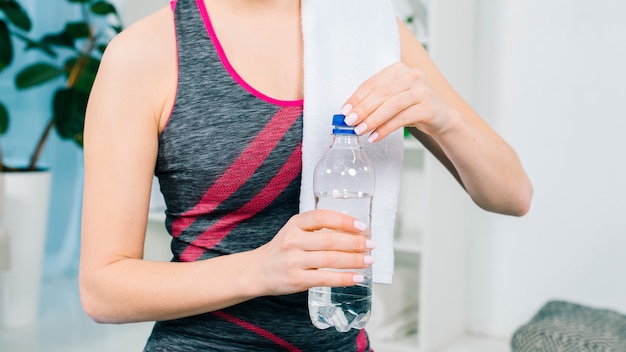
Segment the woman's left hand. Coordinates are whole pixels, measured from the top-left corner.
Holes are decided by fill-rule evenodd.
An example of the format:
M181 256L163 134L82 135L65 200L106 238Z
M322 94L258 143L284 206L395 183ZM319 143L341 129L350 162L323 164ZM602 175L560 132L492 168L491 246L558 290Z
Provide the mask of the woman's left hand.
M341 112L346 115L346 123L355 127L355 131L360 135L369 134L369 142L378 141L399 128L413 126L430 135L438 135L443 133L451 120L458 115L435 94L426 80L424 72L399 62L386 67L363 83L346 102Z
M440 160L447 160L463 186L476 204L489 211L520 216L528 211L532 194L532 186L516 154L504 140L494 132L452 88L438 71L421 46L414 42L413 55L383 69L362 83L346 102L341 110L348 125L355 126L356 134L367 135L370 142L377 142L401 127L415 127L426 135L420 139L430 151L434 151Z

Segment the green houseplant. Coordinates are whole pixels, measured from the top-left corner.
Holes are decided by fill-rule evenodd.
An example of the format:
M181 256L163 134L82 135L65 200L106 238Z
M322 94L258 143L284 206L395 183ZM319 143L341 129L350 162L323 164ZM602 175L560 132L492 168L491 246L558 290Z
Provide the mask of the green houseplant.
M0 196L0 203L5 203L3 216L0 220L1 232L8 233L8 247L0 248L5 258L9 258L8 270L0 271L0 327L17 327L31 324L37 319L50 198L51 172L38 165L42 149L54 129L62 139L74 141L78 146L82 146L84 117L87 101L104 48L111 38L121 31L120 20L115 7L104 0L47 0L47 4L64 5L69 9L76 8L77 20L68 21L38 38L34 38L30 31L33 24L29 15L19 0L0 0L0 79L14 80L18 91L46 84L51 86L50 109L46 114L47 122L40 124L26 122L23 116L9 116L10 101L0 95L0 135L11 131L11 125L20 124L35 129L34 134L40 136L33 141L33 151L27 166L8 166L3 163L0 149L0 183L4 183L4 197ZM35 57L35 63L27 62L14 54L23 50ZM16 72L14 77L9 72Z
M10 65L20 63L14 58L20 42L25 51L36 51L41 57L41 61L26 65L19 70L14 79L16 88L22 90L54 82L58 84L51 97L50 117L46 125L40 127L42 132L36 142L27 167L9 167L2 162L2 155L0 149L0 171L27 171L36 170L41 153L50 133L54 128L61 139L72 140L82 147L84 116L88 97L91 90L104 48L113 36L121 31L121 21L115 6L107 1L99 0L54 0L60 2L67 2L80 8L81 19L66 22L64 26L48 33L36 40L28 36L32 26L31 18L18 0L0 0L0 73ZM0 100L0 136L9 130L10 122L7 103ZM63 84L58 83L59 76L64 78Z

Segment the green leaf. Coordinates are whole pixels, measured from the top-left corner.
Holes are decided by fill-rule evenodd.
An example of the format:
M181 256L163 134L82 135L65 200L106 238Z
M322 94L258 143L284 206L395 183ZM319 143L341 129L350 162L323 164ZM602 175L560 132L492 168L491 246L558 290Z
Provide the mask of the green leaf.
M88 23L84 22L72 22L67 24L62 31L55 34L50 34L43 37L41 41L42 45L53 45L65 47L75 49L75 41L78 39L87 38L90 33L90 29Z
M48 46L53 45L71 48L74 48L74 39L69 33L64 30L64 31L55 34L47 35L42 38L41 42L43 46Z
M32 27L32 23L28 15L24 9L19 5L19 3L13 0L4 0L0 2L0 10L4 11L8 19L16 26L21 29L25 31L29 31Z
M28 88L42 84L58 77L64 74L64 71L57 67L49 64L43 63L37 63L27 67L17 74L16 79L16 85L19 89L23 89Z
M9 124L9 120L8 111L6 107L1 103L0 104L0 135L4 134L8 130Z
M86 22L71 22L73 23L68 23L65 28L65 32L70 36L75 39L84 38L88 37L90 33L90 29L88 23Z
M74 23L72 24L67 24L63 31L53 34L49 34L43 37L41 41L44 45L53 45L71 48L75 48L75 39L82 37L84 28L79 24ZM89 30L87 27L87 31ZM86 24L83 25L86 26Z
M0 70L2 70L6 67L12 62L13 56L13 49L10 35L7 24L4 21L0 20Z
M115 6L108 2L104 1L98 1L91 6L91 11L96 14L100 15L104 15L116 13L117 12Z
M37 49L40 50L47 55L53 58L57 56L56 52L52 49L50 45L42 42L36 42L25 36L19 33L15 32L13 34L18 38L24 42L26 46L25 50Z
M74 84L73 88L84 93L88 95L90 92L96 77L97 72L100 64L100 60L93 57L89 57L85 63L75 84ZM67 60L65 64L65 68L66 72L70 72L77 63L77 59L78 58L74 57Z
M82 136L84 125L85 114L88 100L88 95L74 89L60 89L55 94L53 102L53 110L56 130L62 139L73 139L78 142L82 140Z
M115 31L115 32L119 34L123 29L124 28L120 25L114 26L116 25L110 27Z

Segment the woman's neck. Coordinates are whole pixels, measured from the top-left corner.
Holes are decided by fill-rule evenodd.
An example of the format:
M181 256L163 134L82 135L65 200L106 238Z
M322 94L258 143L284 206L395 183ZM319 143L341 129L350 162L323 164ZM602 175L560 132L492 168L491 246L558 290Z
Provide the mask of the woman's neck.
M232 11L236 13L244 15L249 13L250 14L259 15L259 13L265 14L288 13L296 10L299 14L300 6L300 0L204 0L206 5L214 8L217 7Z

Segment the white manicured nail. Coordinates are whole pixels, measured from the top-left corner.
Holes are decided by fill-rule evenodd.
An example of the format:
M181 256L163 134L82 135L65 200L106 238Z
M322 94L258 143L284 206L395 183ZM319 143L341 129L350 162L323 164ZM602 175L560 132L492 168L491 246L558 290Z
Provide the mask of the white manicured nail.
M352 110L352 106L351 104L347 104L343 106L341 110L340 109L341 114L345 115Z
M353 282L358 283L360 283L364 281L364 277L361 275L354 275L353 278Z
M359 124L354 130L356 134L360 135L367 130L367 125L363 122Z
M367 264L373 264L375 261L375 257L369 255L365 255L367 256L364 256L364 263Z
M357 121L358 117L356 114L357 113L352 113L350 114L344 118L344 122L348 125L352 125L353 124Z

